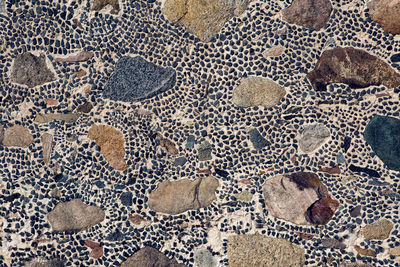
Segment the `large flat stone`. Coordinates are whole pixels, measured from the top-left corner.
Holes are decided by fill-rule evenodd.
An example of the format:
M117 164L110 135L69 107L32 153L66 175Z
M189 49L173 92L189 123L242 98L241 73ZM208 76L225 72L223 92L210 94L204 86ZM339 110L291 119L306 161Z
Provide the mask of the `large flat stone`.
M162 253L155 248L146 246L134 253L134 254L121 264L121 267L159 267L185 267L185 265L179 263L174 259L170 259Z
M366 3L369 10L369 13L372 19L383 28L383 30L394 35L400 34L400 0L373 0Z
M8 128L4 131L4 135L2 139L2 145L8 147L18 147L25 148L32 144L34 140L33 136L30 132L29 129L20 125L15 125Z
M400 83L400 74L396 72L393 68L384 61L376 57L361 49L357 49L352 47L336 47L336 48L324 51L320 57L315 67L311 72L307 74L307 77L316 91L325 91L328 84L335 83L343 83L348 85L352 88L363 88L375 85L383 85L389 88L397 87Z
M118 101L133 102L152 97L160 93L168 90L175 86L176 74L175 69L169 68L164 68L147 61L140 56L132 57L125 56L119 59L117 63L112 76L106 85L103 94L104 97L112 100Z
M322 144L330 135L329 129L322 124L314 124L312 125L308 125L303 127L301 131L301 135L299 141L299 146L301 150L305 153L309 153L319 148Z

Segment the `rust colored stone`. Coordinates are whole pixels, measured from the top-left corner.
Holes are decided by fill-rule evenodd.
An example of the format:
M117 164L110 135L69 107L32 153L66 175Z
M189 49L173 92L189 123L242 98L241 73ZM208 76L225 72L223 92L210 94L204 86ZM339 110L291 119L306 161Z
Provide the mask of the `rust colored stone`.
M313 224L323 225L330 221L334 214L336 210L339 206L339 202L328 197L317 200L313 205L309 206L311 207L307 210L306 217L307 221L308 221Z
M197 173L200 174L204 174L211 175L211 170L209 169L204 169L200 170L197 170Z
M383 30L394 35L400 34L400 0L373 0L369 2L368 1L367 6L369 10L369 13L372 19L383 28Z
M87 72L84 70L80 70L75 72L74 73L77 78L79 78L83 77L87 75Z
M354 246L355 249L358 253L359 254L363 256L376 257L376 255L377 255L375 251L371 249L368 249L362 248L357 245Z
M252 182L248 179L242 179L240 180L239 181L239 182L247 185L251 183Z
M94 57L94 53L90 51L82 51L75 55L69 56L65 58L55 58L55 62L81 62L86 61Z
M325 172L331 174L340 174L341 172L340 168L337 164L335 167L324 167L319 169L318 171L323 172Z
M296 232L296 234L300 236L302 239L309 240L313 239L314 235L308 233L300 232Z

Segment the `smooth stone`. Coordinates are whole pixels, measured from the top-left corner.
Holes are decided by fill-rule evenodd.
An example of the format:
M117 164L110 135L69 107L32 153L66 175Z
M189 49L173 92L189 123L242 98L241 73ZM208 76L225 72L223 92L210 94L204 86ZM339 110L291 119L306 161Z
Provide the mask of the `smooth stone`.
M193 210L203 208L209 206L216 198L215 192L219 185L219 183L217 179L211 176L204 178L199 178L194 180L184 179L176 181L165 181L159 184L155 190L150 193L148 204L150 209L154 211L173 215L182 213L188 210Z
M263 106L267 108L275 107L286 94L286 92L284 88L271 80L267 78L251 76L250 77L242 78L239 85L234 89L232 98L232 102L237 106L245 108L256 106Z
M322 124L312 124L314 125L310 125L304 126L300 132L300 136L299 143L300 149L305 153L309 153L319 148L322 144L330 135L329 129L327 127Z
M363 255L361 256L376 257L377 254L376 254L375 250L362 248L360 246L356 245L354 247L358 254Z
M375 153L383 162L388 168L393 170L400 171L400 121L399 119L387 116L375 115L368 124L363 134L365 140Z
M352 47L336 47L329 50L325 50L320 57L315 67L307 76L315 91L327 91L327 84L338 83L348 84L350 88L365 88L374 85L376 86L383 85L389 88L394 88L400 85L400 74L395 71L391 66L381 59L361 49L357 49Z
M172 155L175 155L179 153L179 151L176 147L175 143L168 139L163 137L160 133L157 133L157 137L160 143L160 146L168 153Z
M120 58L116 64L113 74L105 86L102 97L116 101L133 102L149 98L173 88L175 86L176 74L175 70L171 68L164 68L147 61L140 56L132 57L125 56Z
M262 136L257 129L251 129L249 132L250 141L252 142L254 149L259 150L260 150L265 147L271 144L263 137Z
M321 246L324 248L344 249L346 248L346 245L338 240L334 238L324 238L323 240L322 238Z
M204 141L199 145L198 150L198 160L201 161L207 161L212 159L212 154L211 156L212 151L212 147L210 143L208 141Z
M54 120L59 120L64 121L67 123L73 123L77 121L80 116L80 114L76 113L50 113L46 114L37 114L34 121L38 123L48 123Z
M320 199L311 205L308 209L306 215L307 220L313 224L319 225L323 225L329 222L332 218L335 212L339 206L339 202L328 197L325 197Z
M391 61L395 63L400 62L400 53L396 53L398 54L393 54L390 58Z
M43 148L43 160L45 164L47 164L49 163L52 150L53 140L53 135L52 135L48 133L44 133L41 137L41 140Z
M185 157L179 157L177 158L176 158L173 164L175 165L173 166L181 166L186 165L184 164L188 161L187 160Z
M186 144L186 148L190 148L194 146L195 138L195 136L191 135L187 137Z
M259 234L254 235L234 235L228 237L227 248L228 263L230 267L259 266L277 267L288 266L305 266L305 252L303 248L282 238L276 238L264 236Z
M365 173L372 177L375 177L380 178L381 176L378 172L372 169L365 167L361 167L353 165L355 164L350 164L349 169L350 171L355 172L361 173Z
M132 206L132 202L133 194L130 192L123 192L120 197L121 203L124 205L129 207Z
M345 157L344 156L340 151L337 155L337 163L345 163Z
M105 212L101 208L84 204L80 199L74 199L67 202L59 202L56 206L52 211L47 214L47 218L51 226L53 231L57 232L72 231L81 231L97 224L104 220L105 216Z
M369 14L373 20L383 28L383 30L394 35L400 34L400 0L373 0L366 3L369 10Z
M371 240L383 240L389 238L391 232L394 226L393 222L387 219L384 218L379 220L365 226L360 230L360 232L364 237L365 238Z
M333 9L330 0L294 0L288 8L283 9L282 15L284 20L289 23L294 24L305 27L312 28L318 31L324 27L329 20Z
M15 125L8 128L4 131L4 134L3 139L1 144L4 146L9 147L15 147L26 148L31 145L34 141L33 135L30 133L29 129L20 125Z
M359 217L361 214L361 209L362 207L363 206L359 205L355 207L350 210L350 216L353 217Z
M152 247L145 246L136 252L121 264L121 267L153 267L157 266L164 267L186 267L182 264L178 264L175 259L170 259L162 253L156 249Z
M196 267L215 267L217 264L217 262L210 251L204 248L203 249L199 249L195 252L194 257L194 262Z
M254 195L247 190L245 190L235 195L236 199L240 201L246 202L250 202L252 200L253 196Z
M77 108L77 112L85 113L89 113L93 108L93 106L91 102L87 101L85 103L81 105Z

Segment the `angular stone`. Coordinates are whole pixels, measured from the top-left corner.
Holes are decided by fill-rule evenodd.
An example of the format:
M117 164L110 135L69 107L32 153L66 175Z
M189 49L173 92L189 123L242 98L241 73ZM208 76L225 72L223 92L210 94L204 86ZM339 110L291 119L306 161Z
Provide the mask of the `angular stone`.
M167 152L172 155L175 155L179 153L179 151L176 147L176 146L172 141L168 139L163 137L160 133L157 133L157 137L160 142L160 146Z
M363 134L364 138L368 145L370 145L375 154L383 161L388 168L393 170L400 171L400 120L396 118L385 116L375 115L368 124Z
M15 83L26 85L30 88L50 82L55 80L55 76L52 71L48 68L46 64L45 56L46 55L42 54L38 57L29 52L24 52L24 53L17 55L14 61L11 74L11 81Z
M87 101L85 103L81 105L77 108L77 112L85 113L89 113L92 110L93 106L91 102Z
M185 179L177 181L165 181L159 184L157 188L152 192L150 194L148 204L151 210L152 210L173 215L181 213L189 210L203 208L209 206L216 198L215 192L219 185L218 179L210 176L205 178L199 178L195 180L191 180Z
M125 56L119 59L114 70L114 72L104 89L103 96L106 98L117 101L133 102L149 98L166 91L174 87L176 78L176 73L174 69L170 68L164 68L147 61L140 56L132 57Z
M242 78L239 85L234 89L233 94L232 101L235 105L246 108L260 105L269 108L274 106L278 104L281 99L287 94L284 88L271 80L267 78L251 76L250 77Z
M217 263L215 259L210 251L206 249L200 249L196 251L194 255L194 262L196 267L212 267L217 266Z
M59 120L64 121L67 123L73 123L77 121L80 116L80 114L74 113L49 113L47 114L39 114L36 116L34 121L38 123L48 123L54 120Z
M289 23L294 24L305 27L311 28L311 27L318 31L323 28L330 18L332 10L332 6L329 0L294 0L289 7L283 10L283 19Z
M235 16L241 15L246 9L251 0L242 0L238 1L230 0L204 0L200 1L196 0L166 0L162 12L171 22L175 22L185 26L187 31L195 35L203 42L208 42L222 29L226 22Z
M347 248L346 247L346 245L338 240L333 238L323 238L321 244L323 248L326 248L343 249Z
M302 131L300 133L299 145L301 150L305 153L309 153L315 150L322 145L326 138L328 138L330 135L329 129L327 128L322 124L314 124L312 125L308 125L303 127Z
M331 174L340 174L341 172L340 167L336 165L335 167L324 167L319 169L318 171L323 172L325 172Z
M366 3L369 10L369 13L372 19L383 28L383 30L394 35L400 34L400 0L373 0Z
M14 126L7 128L4 132L4 136L2 141L2 145L8 147L17 147L26 148L33 143L34 139L32 134L30 133L29 129L20 125L14 125Z
M173 166L181 166L186 165L184 164L188 161L187 160L185 157L179 157L177 158L176 158L173 164L175 165Z
M111 126L103 125L99 125L93 124L89 130L88 134L88 138L94 140L99 147L100 145L100 152L105 158L112 168L121 171L127 169L128 167L124 159L125 153L124 142L124 138L122 133L118 130Z
M365 238L371 240L383 240L388 238L389 237L394 225L392 222L384 218L383 218L371 224L369 224L362 228L360 232L364 237Z
M30 260L30 261L25 263L24 266L25 267L63 267L65 266L63 261L61 259L57 259L47 260L43 258L35 258L37 259Z
M67 202L62 202L58 203L56 207L52 211L47 214L47 218L53 230L58 232L69 231L81 231L97 224L104 220L105 216L105 212L101 208L94 206L90 206L85 204L79 199L74 199Z
M259 150L260 150L266 146L271 144L264 138L262 136L257 129L252 129L249 131L250 141L252 142L254 149Z
M240 235L230 236L228 239L227 249L228 261L230 267L259 266L277 267L288 266L299 267L305 265L305 260L304 249L286 240L287 239L269 237L256 234L257 235Z
M111 14L118 14L119 10L120 10L119 1L120 0L93 0L91 4L91 10L94 11L99 11L106 7L108 5L110 5L112 7Z
M375 250L362 248L360 246L356 245L354 247L358 254L362 255L363 256L376 257L377 254L376 254Z
M364 88L374 85L378 86L383 85L389 88L397 87L400 83L400 74L396 72L393 68L384 61L376 57L361 49L357 49L352 47L337 47L323 52L318 61L314 70L307 74L307 77L316 91L326 91L327 84L336 83L342 83L347 84L352 88Z
M72 55L65 58L55 58L55 62L81 62L86 61L94 57L94 53L89 51L82 51L75 55Z
M43 160L45 164L47 164L49 163L51 154L53 141L53 137L52 135L48 133L44 133L41 137L41 140L43 148Z
M315 224L325 224L331 219L339 204L338 202L330 198L326 186L319 180L317 175L313 173L303 172L298 172L287 175L279 175L267 180L263 186L263 194L266 206L272 216L289 221L296 224L306 225Z
M198 149L198 157L199 161L204 161L211 160L212 158L211 154L212 150L211 144L207 141L205 141L201 143Z
M350 216L353 217L357 217L361 215L361 209L362 207L363 206L359 205L355 207L350 210Z
M262 54L264 57L276 57L280 56L283 52L285 48L284 46L280 45L276 46L269 48Z
M121 264L121 267L153 267L158 266L163 267L161 266L176 267L186 267L182 264L178 264L175 259L170 259L162 253L155 248L147 246L135 252L134 254Z
M236 199L240 201L246 202L250 202L252 200L253 196L253 194L247 190L245 190L235 195Z

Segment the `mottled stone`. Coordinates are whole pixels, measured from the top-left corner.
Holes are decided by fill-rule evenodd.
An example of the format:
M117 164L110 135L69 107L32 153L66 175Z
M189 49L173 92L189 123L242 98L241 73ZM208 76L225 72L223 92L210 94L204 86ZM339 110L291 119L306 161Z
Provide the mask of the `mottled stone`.
M43 148L43 160L45 164L47 164L49 163L52 150L53 141L53 137L52 135L48 133L44 133L41 137L41 140Z
M348 85L352 88L363 88L375 85L383 85L389 88L393 88L400 85L400 74L396 72L393 68L384 61L376 57L361 49L357 49L352 47L338 47L324 51L320 57L315 67L311 72L307 74L307 77L316 91L326 91L327 84L336 83L343 83Z
M262 136L257 129L251 129L249 132L250 141L252 142L254 149L259 150L260 150L268 145L270 145L270 143L263 137Z
M121 203L124 205L129 207L132 206L132 200L133 196L132 192L123 192L120 197Z
M274 106L278 104L281 99L287 94L284 88L271 80L267 78L251 76L250 77L242 78L239 85L234 89L233 94L232 101L235 105L246 108L260 105L269 108Z
M147 247L142 248L134 253L134 254L121 264L121 267L158 267L184 267L186 266L182 264L178 264L175 259L170 259L156 249L155 248L146 246Z
M63 267L65 266L64 262L60 259L57 259L47 260L43 258L36 258L34 259L29 261L24 264L24 267Z
M91 102L87 101L85 103L81 105L77 108L77 112L85 113L89 113L92 110L93 106Z
M176 146L172 141L168 139L163 137L160 133L157 133L157 137L160 143L160 146L168 153L172 155L175 155L179 153L179 151L176 147Z
M396 246L398 247L391 248L390 247L388 252L390 252L388 253L394 256L400 256L400 246Z
M334 238L324 238L323 240L322 238L321 244L322 248L328 248L341 249L345 249L346 247L346 245L338 240Z
M354 247L358 254L362 255L363 256L376 257L377 254L376 254L375 250L363 248L359 247L361 246L355 245Z
M104 220L105 216L105 212L101 208L94 206L90 206L85 204L79 199L74 199L67 202L59 202L56 206L52 211L47 214L47 218L53 230L57 232L70 231L81 231L97 224Z
M388 238L393 228L393 223L387 219L383 218L371 224L369 224L362 228L360 232L364 237L364 238L372 240L383 240Z
M329 20L332 12L332 6L329 0L294 0L289 7L283 10L283 19L289 23L294 24L305 27L311 28L311 27L318 31L324 27Z
M368 124L363 134L364 138L368 145L370 145L375 154L386 164L388 168L393 170L400 171L400 120L394 117L375 115Z
M198 157L199 161L204 161L211 160L212 158L212 154L211 156L212 150L211 144L207 141L203 141L198 148Z
M254 195L247 190L245 190L235 195L236 199L240 201L246 202L250 202L252 200L253 196Z
M108 5L110 5L112 8L110 12L112 14L118 14L118 13L120 9L119 0L93 0L91 3L91 10L94 11L99 11L106 7Z
M34 121L38 123L48 123L54 120L59 120L63 121L67 123L73 123L77 121L80 116L80 114L74 113L49 113L45 114L37 114Z
M20 125L15 125L8 128L4 131L4 136L2 141L2 145L8 147L17 147L26 148L32 144L34 140L33 136L30 132L29 129Z
M206 249L200 249L196 251L194 257L194 262L196 267L212 267L217 266L217 262L210 251Z
M26 85L30 88L50 82L55 80L55 76L52 71L48 68L46 64L45 56L46 55L42 54L38 57L29 52L24 52L24 53L17 55L14 60L11 75L11 81L15 83Z
M208 42L219 32L226 22L235 16L241 15L246 9L251 0L204 0L200 1L196 0L166 0L162 11L165 16L172 22L184 25L187 31L197 36L202 42Z
M262 54L264 57L276 57L280 56L283 52L285 48L284 46L280 45L276 46L269 48Z
M100 151L103 155L112 168L121 171L127 169L128 167L124 159L125 153L124 142L124 138L122 133L118 130L111 126L105 125L99 125L93 124L89 130L88 135L89 138L95 141L98 146L100 146Z
M4 128L1 124L0 126L0 144L2 144L4 137Z
M310 125L304 126L300 132L300 136L299 143L300 149L305 153L309 153L319 148L322 144L330 135L329 129L322 124L312 124L314 125Z
M86 61L94 57L94 53L89 51L82 51L75 55L71 55L66 57L60 58L55 58L54 62L81 62Z
M218 179L210 176L209 177L192 180L185 179L177 181L165 181L159 184L157 188L150 193L148 204L151 210L174 215L187 211L187 210L203 208L210 205L216 198L215 192L219 185Z
M363 206L359 205L355 207L350 210L350 216L353 217L357 217L361 215L361 209L362 207Z
M177 158L176 158L173 164L175 165L173 166L181 166L186 165L184 164L188 161L187 160L185 157L179 157Z
M366 3L369 10L369 14L373 20L383 28L383 30L394 35L400 34L400 0L373 0Z
M314 203L309 207L305 216L306 216L308 222L313 223L311 224L323 225L329 222L332 218L335 212L339 206L339 202L328 197L323 197L325 198L320 199Z
M176 73L174 69L170 68L164 68L147 61L140 56L132 57L125 56L119 59L114 70L113 74L107 83L104 90L103 95L106 98L117 101L133 102L149 98L166 91L174 87L176 78Z
M304 249L286 240L287 239L269 237L256 234L257 235L240 235L230 236L228 239L227 249L228 261L230 267L260 266L277 267L288 266L299 267L305 265L305 260Z
M331 174L340 174L341 172L340 168L339 166L335 166L333 167L323 167L318 170L318 171L323 172L325 172Z
M74 74L77 78L81 78L87 75L87 72L84 70L78 70L80 71L75 71Z

